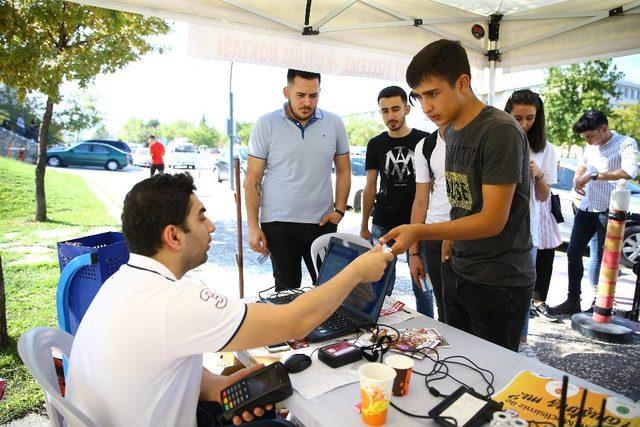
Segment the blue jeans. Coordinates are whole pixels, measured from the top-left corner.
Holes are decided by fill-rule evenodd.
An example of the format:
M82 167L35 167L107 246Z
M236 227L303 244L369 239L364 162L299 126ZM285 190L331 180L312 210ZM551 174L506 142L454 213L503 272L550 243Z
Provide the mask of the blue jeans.
M590 255L590 259L588 267L588 274L590 282L592 288L596 288L598 283L601 261L602 254L603 250L598 251L598 237L596 232L593 237L589 242Z
M433 318L434 314L433 309L433 291L431 284L427 284L427 288L424 292L418 283L417 285L411 277L413 293L416 299L416 310L423 315ZM391 229L372 224L371 232L372 236L372 243L377 243L379 238L388 233ZM427 265L426 256L426 246L423 242L419 242L419 253L426 270ZM387 292L387 295L391 296L395 282L395 268L390 281L390 285ZM409 264L409 257L408 252L404 254Z
M597 250L592 257L589 274L591 283L597 282L597 278L606 233L607 219L607 213L598 213L585 211L578 209L575 216L569 244L567 251L568 265L568 278L569 280L568 293L569 298L578 298L581 293L581 283L584 272L583 260L582 259L584 251L595 233L597 237Z
M525 321L522 332L521 333L521 337L527 337L528 333L528 327L530 314L528 309L525 315ZM531 255L535 266L537 255L538 247L534 246L533 245L531 252Z

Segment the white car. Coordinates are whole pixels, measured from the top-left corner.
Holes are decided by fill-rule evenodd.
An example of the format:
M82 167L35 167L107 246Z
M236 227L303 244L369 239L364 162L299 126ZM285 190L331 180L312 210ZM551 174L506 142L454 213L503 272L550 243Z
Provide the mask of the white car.
M195 169L197 158L197 150L194 144L177 139L168 144L165 150L164 161L166 168L176 168L181 167Z
M573 189L573 179L575 175L576 165L576 160L561 159L558 174L557 183L551 186L553 192L560 196L562 211L564 222L559 225L561 236L564 242L569 242L573 225L575 206L579 205L582 196L578 195ZM629 207L630 217L626 224L625 234L623 243L622 252L621 263L627 267L631 267L640 260L640 185L632 181L628 181L628 187L632 194Z
M347 200L347 210L352 210L355 212L361 212L362 208L362 198L363 192L366 182L365 157L351 154L350 156L351 172L351 186L350 193ZM335 194L335 165L332 168L332 185Z
M132 154L132 163L134 166L149 167L151 163L150 152L148 147L139 147L133 149Z

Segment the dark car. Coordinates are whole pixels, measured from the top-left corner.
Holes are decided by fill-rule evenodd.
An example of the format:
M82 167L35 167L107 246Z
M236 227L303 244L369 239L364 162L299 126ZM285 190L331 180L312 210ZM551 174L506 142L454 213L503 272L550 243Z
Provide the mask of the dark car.
M128 154L128 160L129 164L133 164L132 150L128 144L122 141L118 140L95 139L91 139L83 142L94 142L106 144L112 146L125 152Z
M53 167L72 166L101 166L108 170L113 171L126 167L129 163L129 158L130 154L112 146L107 144L92 142L84 142L73 146L61 148L52 148L46 151L47 165Z
M218 182L229 180L229 147L227 146L221 150L218 158L213 168L214 176L216 176ZM244 174L247 166L248 147L235 145L234 148L234 157L239 158L240 162L241 174Z

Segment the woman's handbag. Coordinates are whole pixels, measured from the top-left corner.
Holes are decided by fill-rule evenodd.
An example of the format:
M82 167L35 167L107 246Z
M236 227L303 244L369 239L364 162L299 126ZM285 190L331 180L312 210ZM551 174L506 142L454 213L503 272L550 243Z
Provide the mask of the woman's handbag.
M560 198L558 194L551 193L550 196L551 212L553 216L558 224L564 222L564 218L562 214Z

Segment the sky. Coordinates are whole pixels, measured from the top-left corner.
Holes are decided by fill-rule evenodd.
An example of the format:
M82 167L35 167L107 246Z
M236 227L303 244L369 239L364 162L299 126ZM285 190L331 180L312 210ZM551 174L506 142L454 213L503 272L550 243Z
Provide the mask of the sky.
M173 24L173 31L169 34L158 38L153 42L167 48L164 54L148 54L140 60L115 73L98 76L89 92L96 97L98 110L102 113L106 127L113 136L117 136L127 118L136 117L146 120L157 118L161 123L182 120L198 123L203 115L209 124L226 133L226 122L229 110L229 62L195 58L187 55L188 24L178 22ZM282 89L286 83L286 68L240 63L234 63L233 72L234 114L237 121L254 121L262 115L280 108L284 100ZM327 75L323 74L319 107L341 115L376 110L377 106L376 98L379 91L389 85L399 85L408 89L404 83L369 78ZM613 60L618 68L626 74L625 80L640 83L640 54ZM410 126L431 129L432 125L426 121L419 107L413 110L408 120ZM541 79L543 71L531 71L523 73L513 73L511 77L517 80ZM62 92L70 93L74 90L73 85L68 85Z

